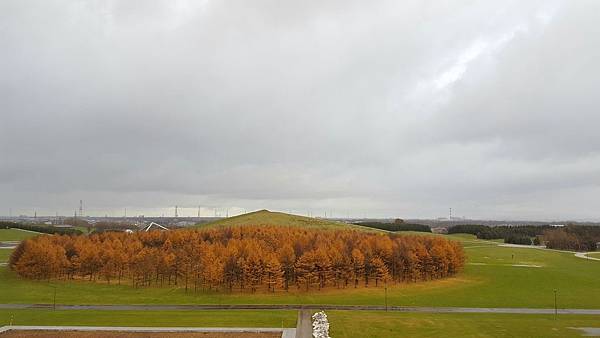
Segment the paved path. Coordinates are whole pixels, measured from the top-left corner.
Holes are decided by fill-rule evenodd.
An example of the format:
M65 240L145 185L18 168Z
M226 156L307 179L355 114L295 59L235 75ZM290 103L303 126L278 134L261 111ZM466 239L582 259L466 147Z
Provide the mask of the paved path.
M25 330L29 331L33 330L54 331L102 331L137 332L203 332L212 333L216 332L233 333L258 333L267 332L282 333L282 338L294 338L295 336L296 329L290 328L233 328L211 327L121 327L99 326L5 326L0 328L0 333L12 330Z
M298 313L297 325L296 330L296 334L295 338L312 338L312 325L311 312L308 310L299 310Z
M579 252L564 250L553 249L549 249L544 246L527 245L513 244L498 244L498 246L505 247L515 248L536 249L549 251L562 252L569 253L573 253L576 257L589 260L593 260L600 261L600 258L595 258L587 256L588 252Z
M583 331L583 335L586 336L592 336L596 337L600 336L600 328L582 327L571 327L571 329L574 329Z
M586 255L589 253L582 252L578 252L574 255L580 258L591 260L593 260L600 261L600 258L596 258L588 256Z
M68 305L56 304L56 310L89 310L112 311L179 311L210 310L325 310L364 311L386 311L386 306L370 305L245 305L241 304L235 305ZM402 312L441 313L498 313L521 314L553 314L555 310L548 308L483 308L461 307L417 307L389 306L387 311ZM0 309L53 309L53 304L0 304ZM600 315L600 309L558 309L558 314L596 315Z
M0 241L0 249L14 249L18 246L20 242L18 241Z

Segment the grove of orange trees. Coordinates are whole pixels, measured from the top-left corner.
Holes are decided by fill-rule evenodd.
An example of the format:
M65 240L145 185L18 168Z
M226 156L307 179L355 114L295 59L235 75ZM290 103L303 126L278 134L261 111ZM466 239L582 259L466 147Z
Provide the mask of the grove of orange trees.
M33 279L73 279L112 283L131 283L134 287L157 286L184 288L188 290L210 289L227 291L238 290L251 292L295 288L306 290L334 287L338 288L376 286L386 283L411 282L437 279L452 275L464 266L464 251L458 243L434 236L415 236L385 235L352 230L324 230L269 226L246 226L242 227L189 230L141 232L131 234L114 232L108 232L86 236L47 235L35 237L22 242L11 255L9 266L21 276Z

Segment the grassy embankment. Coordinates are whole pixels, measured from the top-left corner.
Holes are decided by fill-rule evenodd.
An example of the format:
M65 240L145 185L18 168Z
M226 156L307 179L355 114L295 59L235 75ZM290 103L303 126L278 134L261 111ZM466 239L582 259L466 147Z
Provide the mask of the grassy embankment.
M313 218L297 215L292 215L279 212L273 212L265 210L258 211L218 220L213 222L201 224L197 226L202 228L206 227L221 226L229 227L230 226L255 225L274 225L295 226L326 229L341 229L350 227L355 228L359 228L353 225L325 219Z

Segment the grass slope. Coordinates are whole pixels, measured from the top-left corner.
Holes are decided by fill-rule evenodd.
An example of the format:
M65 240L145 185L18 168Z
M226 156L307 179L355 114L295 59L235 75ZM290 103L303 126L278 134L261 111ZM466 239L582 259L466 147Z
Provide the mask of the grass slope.
M227 218L204 224L198 225L199 227L222 226L229 227L233 226L256 225L268 225L291 226L300 226L305 227L327 229L336 228L340 229L346 227L356 227L353 225L340 222L321 219L289 214L278 212L273 212L266 210L261 210L259 211L253 212Z
M17 229L0 229L0 241L20 241L37 235L39 235L33 232L30 232Z

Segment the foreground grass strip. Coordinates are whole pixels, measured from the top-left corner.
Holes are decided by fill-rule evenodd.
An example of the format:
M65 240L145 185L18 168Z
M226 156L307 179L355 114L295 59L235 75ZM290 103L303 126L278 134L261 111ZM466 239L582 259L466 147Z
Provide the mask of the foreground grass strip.
M287 327L295 327L297 311L253 311L249 310L213 311L104 311L82 310L57 311L49 310L0 310L0 326L10 325L11 321L13 325L74 326L129 326L152 327L272 327L276 328Z
M356 333L360 331L360 338L399 337L580 337L582 332L570 328L572 327L600 327L600 316L582 316L560 315L556 321L552 315L477 314L432 314L369 312L354 312L328 311L332 337L341 338L356 337Z

